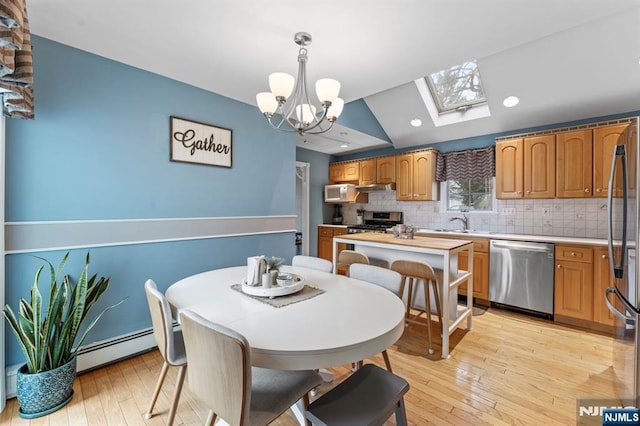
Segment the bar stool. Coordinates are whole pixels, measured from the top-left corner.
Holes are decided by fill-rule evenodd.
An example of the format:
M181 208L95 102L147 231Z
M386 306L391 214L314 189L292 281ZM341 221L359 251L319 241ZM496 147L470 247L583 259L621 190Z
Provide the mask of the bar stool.
M399 297L403 297L405 285L408 281L408 292L406 310L405 321L424 325L424 323L418 320L419 316L424 312L426 314L429 351L429 355L434 353L432 341L431 318L430 287L433 291L436 308L440 324L441 332L443 331L443 323L438 286L438 278L433 268L429 265L423 262L404 260L397 260L392 263L390 269L401 274L403 278L399 294ZM425 299L425 310L412 317L410 311L412 307L414 294L418 287L414 287L414 283L423 283L423 287Z
M338 258L337 267L346 266L346 276L349 276L349 267L353 264L357 263L364 264L370 264L369 259L366 254L352 250L347 249L339 252Z

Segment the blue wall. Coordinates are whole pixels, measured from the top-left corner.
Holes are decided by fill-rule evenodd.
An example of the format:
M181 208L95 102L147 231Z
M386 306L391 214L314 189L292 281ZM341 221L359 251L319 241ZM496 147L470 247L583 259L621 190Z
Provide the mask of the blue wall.
M295 140L293 134L270 130L257 108L197 88L38 37L33 36L34 54L36 120L6 120L6 220L10 222L174 217L175 218L272 215L295 215ZM257 254L277 255L289 260L295 252L293 233L275 234L147 244L92 248L90 272L111 277L111 288L100 305L105 306L126 297L127 301L104 318L86 343L149 327L151 323L143 290L144 280L154 278L162 290L180 278L209 269L246 263L246 257ZM233 166L228 168L169 162L169 124L171 115L233 129ZM36 269L43 262L32 255L42 256L57 265L64 251L51 251L45 253L13 254L6 256L5 302L15 306L19 297L28 295ZM21 363L23 359L10 330L6 329L6 365ZM81 270L86 250L73 250L66 272L76 277Z

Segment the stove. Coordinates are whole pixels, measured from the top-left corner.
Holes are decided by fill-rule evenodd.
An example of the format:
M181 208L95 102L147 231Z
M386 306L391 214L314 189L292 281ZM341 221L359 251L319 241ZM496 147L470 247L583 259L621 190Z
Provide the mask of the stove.
M347 233L376 232L384 233L387 229L399 224L403 224L402 212L394 212L390 211L380 212L365 211L363 219L363 224L359 225L349 225L347 228Z

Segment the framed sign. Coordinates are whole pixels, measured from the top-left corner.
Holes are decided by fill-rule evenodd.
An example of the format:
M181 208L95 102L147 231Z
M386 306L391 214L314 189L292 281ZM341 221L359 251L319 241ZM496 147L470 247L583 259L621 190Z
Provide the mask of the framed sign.
M188 120L173 116L171 116L170 133L170 160L174 161L226 167L231 167L232 163L232 131L228 129Z

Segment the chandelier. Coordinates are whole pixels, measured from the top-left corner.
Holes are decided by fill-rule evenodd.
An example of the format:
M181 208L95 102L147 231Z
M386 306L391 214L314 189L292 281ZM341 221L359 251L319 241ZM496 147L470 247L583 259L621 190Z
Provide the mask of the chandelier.
M311 44L312 38L310 34L303 32L297 32L294 37L295 43L299 45L298 64L298 74L297 79L287 73L277 72L269 75L269 84L271 92L262 92L257 94L256 98L258 107L272 127L280 130L296 132L301 135L308 134L319 134L328 131L341 113L345 102L339 96L340 84L337 80L326 78L321 79L316 82L316 94L322 105L322 112L317 114L317 108L310 102L306 82L307 45ZM279 115L279 120L273 117Z

